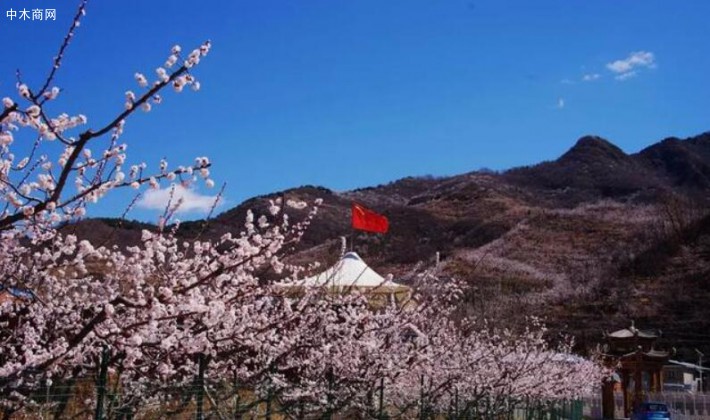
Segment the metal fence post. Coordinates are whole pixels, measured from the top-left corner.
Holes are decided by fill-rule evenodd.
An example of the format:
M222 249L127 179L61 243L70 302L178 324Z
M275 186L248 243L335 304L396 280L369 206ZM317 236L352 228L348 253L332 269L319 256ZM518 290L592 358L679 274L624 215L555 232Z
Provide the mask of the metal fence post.
M94 420L104 420L104 402L106 391L109 357L109 350L107 346L104 346L101 355L100 368L96 386L97 390L97 396Z
M335 398L334 394L335 390L335 374L333 366L328 369L327 376L327 386L328 390L327 395L327 407L326 412L324 418L329 420L333 418L333 414L335 411Z
M204 380L207 363L206 357L202 352L198 356L198 374L196 384L197 389L196 400L196 420L204 420L204 412L203 410L205 385Z
M458 419L459 417L459 401L458 388L455 388L454 391L455 391L454 398L454 410L455 418Z
M386 418L384 416L384 378L380 378L379 401L378 419L382 420L382 419Z
M238 377L236 371L234 373L234 392L235 396L234 407L234 415L235 419L240 418L241 412L240 407L240 403L239 386Z
M267 394L267 397L265 411L265 419L267 420L271 420L271 414L272 409L271 407L272 397L271 390L269 390Z
M424 395L424 375L421 375L420 378L420 420L424 420L425 418L425 409L424 404L425 406Z

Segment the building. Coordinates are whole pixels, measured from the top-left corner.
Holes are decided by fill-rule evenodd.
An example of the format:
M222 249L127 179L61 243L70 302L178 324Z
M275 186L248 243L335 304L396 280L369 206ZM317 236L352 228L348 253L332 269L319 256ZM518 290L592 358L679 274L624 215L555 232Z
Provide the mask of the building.
M399 302L409 302L411 295L411 289L407 286L395 282L389 278L385 278L368 266L356 252L346 252L335 265L316 275L302 279L280 283L279 286L289 293L298 293L309 288L321 288L333 293L347 293L356 291L367 296L372 304L393 297Z
M605 334L604 359L607 366L615 368L617 372L618 382L610 381L604 383L602 389L603 414L605 418L614 418L614 390L616 386L623 393L624 407L624 416L629 417L634 405L643 401L648 394L661 391L663 382L663 368L668 362L670 355L669 351L659 350L654 347L660 335L660 331L637 329L632 321L632 325L628 328Z
M696 392L701 391L702 382L701 378L701 372L706 376L710 368L702 367L695 364L673 360L669 360L668 364L664 365L663 370L663 391L672 392Z

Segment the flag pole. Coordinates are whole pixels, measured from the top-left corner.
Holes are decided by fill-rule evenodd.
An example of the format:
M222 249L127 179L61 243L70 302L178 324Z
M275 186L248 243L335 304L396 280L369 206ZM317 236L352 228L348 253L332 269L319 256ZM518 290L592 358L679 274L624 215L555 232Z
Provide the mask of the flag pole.
M286 190L283 190L281 196L281 225L283 226L286 219Z
M355 202L351 200L351 225L350 246L350 252L354 252L355 229L354 224L354 210Z
M341 236L340 239L341 244L340 249L340 257L342 258L347 252L347 246L348 242L347 240L347 236Z

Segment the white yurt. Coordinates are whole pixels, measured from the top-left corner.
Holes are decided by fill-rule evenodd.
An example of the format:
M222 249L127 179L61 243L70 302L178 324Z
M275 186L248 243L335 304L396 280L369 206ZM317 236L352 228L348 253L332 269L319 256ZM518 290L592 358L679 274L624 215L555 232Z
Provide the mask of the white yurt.
M393 294L400 298L409 293L410 288L383 277L367 265L356 252L347 252L331 267L316 275L292 282L283 285L291 289L296 288L324 287L334 292L346 292L356 290L364 293L381 294Z

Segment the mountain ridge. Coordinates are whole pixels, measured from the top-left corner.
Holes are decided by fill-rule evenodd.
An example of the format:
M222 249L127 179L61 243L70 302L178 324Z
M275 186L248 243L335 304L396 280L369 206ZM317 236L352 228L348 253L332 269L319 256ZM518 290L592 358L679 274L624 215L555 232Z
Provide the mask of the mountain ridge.
M546 318L555 331L574 333L581 346L590 346L601 337L601 330L626 327L631 319L680 328L675 338L710 351L708 343L686 339L689 333L678 318L684 314L673 305L674 286L686 284L707 288L709 280L698 281L698 273L709 273L705 244L710 232L703 230L692 241L684 232L706 217L710 185L710 131L687 139L668 138L629 155L609 141L597 136L582 136L570 149L555 160L495 173L480 171L445 177L407 177L377 186L339 192L316 186L304 186L252 198L216 216L205 227L203 221L183 222L177 234L188 240L200 234L206 239L240 231L248 208L259 214L266 212L268 200L280 197L311 202L318 198L324 199L318 214L292 257L301 262L319 260L326 265L337 259L340 236L353 237L357 251L378 271L402 275L418 263L432 263L437 252L443 257L442 272L456 276L472 285L462 304L463 316L500 318L516 323L522 316L535 315ZM151 226L133 222L117 228L119 221L108 219L88 219L66 228L88 239L98 232L106 238L106 225L117 231L115 243L121 246L139 242L140 230ZM386 235L350 234L350 202L357 201L390 218L391 231ZM693 328L710 327L710 310L699 301L686 304L693 312ZM292 220L304 216L306 211L288 208L287 213ZM676 267L674 272L647 262L655 259ZM648 270L633 269L645 260ZM663 319L663 313L673 313L674 320ZM687 251L693 256L686 261L681 254ZM677 246L660 246L672 240ZM647 259L651 251L656 257Z

